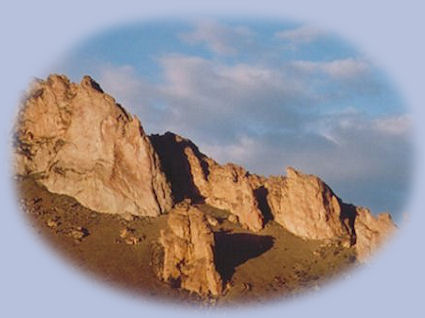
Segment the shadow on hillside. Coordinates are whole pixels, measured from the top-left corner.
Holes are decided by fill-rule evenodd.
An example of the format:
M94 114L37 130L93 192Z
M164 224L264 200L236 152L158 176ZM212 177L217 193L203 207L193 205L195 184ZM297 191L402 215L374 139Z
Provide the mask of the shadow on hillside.
M215 243L215 258L216 268L222 278L224 283L231 279L235 271L236 267L244 263L250 259L257 257L269 250L274 245L274 238L270 236L257 235L244 233L236 233L230 234L226 232L219 232L214 233Z

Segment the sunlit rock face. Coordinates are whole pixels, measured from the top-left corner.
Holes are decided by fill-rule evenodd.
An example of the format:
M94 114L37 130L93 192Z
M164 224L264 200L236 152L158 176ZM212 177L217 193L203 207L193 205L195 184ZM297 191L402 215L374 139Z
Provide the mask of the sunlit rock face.
M172 205L171 188L160 168L158 157L154 151L148 138L144 132L138 119L130 115L108 95L89 77L84 77L80 84L71 83L65 76L51 75L47 80L35 82L20 112L16 134L17 149L16 158L16 172L22 175L31 174L51 192L72 196L85 206L96 211L108 213L156 216L170 209Z
M379 247L396 228L389 213L381 213L376 217L367 209L349 204L343 203L323 181L314 175L306 175L292 168L287 168L287 176L270 177L266 180L265 185L269 207L275 221L294 234L305 239L322 240L337 240L347 247L354 246L359 261L366 261L373 251Z
M356 244L355 244L357 255L357 259L362 262L367 261L370 257L390 236L397 229L393 222L389 213L382 213L375 217L371 213L368 209L360 207L356 207L356 214L355 222Z
M169 214L167 229L161 231L160 242L164 251L163 266L159 275L162 280L169 282L179 287L198 294L202 296L217 296L221 294L222 290L222 281L216 269L214 261L214 245L215 247L214 235L203 212L194 207L190 206L186 201L177 205Z
M305 239L331 239L350 235L349 230L342 221L342 209L340 201L328 186L316 176L304 174L291 168L287 168L287 177L280 176L276 177L271 177L266 181L265 186L268 191L267 199L272 213L276 222L280 224L291 232Z

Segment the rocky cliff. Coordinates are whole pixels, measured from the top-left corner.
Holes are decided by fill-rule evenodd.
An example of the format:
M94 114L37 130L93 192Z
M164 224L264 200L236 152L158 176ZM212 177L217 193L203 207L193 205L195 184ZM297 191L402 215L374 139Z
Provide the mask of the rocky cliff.
M272 219L294 234L306 240L331 240L340 242L345 247L353 247L357 250L358 260L365 261L370 255L396 228L389 214L384 213L375 218L367 209L344 203L330 188L326 183L316 176L305 174L290 167L286 171L286 176L272 176L267 178L250 173L243 168L234 164L221 165L201 152L191 141L175 134L168 132L163 135L151 135L150 139L161 160L162 165L176 195L177 200L189 199L194 202L204 202L221 209L227 210L238 217L239 224L255 232L260 231L268 219Z
M266 197L271 212L275 221L294 234L305 239L338 241L345 247L355 247L358 261L366 261L369 257L385 240L391 234L395 231L396 227L388 213L381 213L375 218L368 209L344 203L322 180L313 175L306 175L292 168L287 168L287 176L269 177L264 183L268 193Z
M307 240L332 240L356 249L359 260L365 260L395 228L388 213L375 217L368 210L345 203L318 177L288 168L285 176L264 177L252 174L243 168L234 164L221 165L204 154L189 140L169 132L163 135L146 135L138 119L129 114L107 94L90 77L84 77L80 84L71 83L65 76L52 75L45 81L37 81L22 106L16 127L16 172L22 175L32 175L51 192L69 195L87 207L96 211L108 213L156 216L170 210L174 204L188 199L192 203L205 203L220 209L228 210L243 227L256 232L260 231L268 220L273 220L292 233ZM193 245L193 238L179 232L178 226L187 228L193 219L203 236L209 237L208 231L202 224L200 213L190 210L170 213L170 230L162 235L162 241L167 255L183 248L172 244L170 237L177 237ZM205 278L208 282L195 287L187 276L186 269L179 274L174 263L176 257L167 257L162 277L166 280L179 276L183 286L203 293L207 290L213 294L219 290L209 284L216 279ZM181 252L177 258L189 259L198 265L197 250ZM212 256L206 252L213 242L206 238L202 248L209 265ZM213 270L207 269L207 273L201 271L197 277L211 277Z
M353 228L344 220L341 201L324 182L317 177L312 175L306 175L292 168L287 168L286 173L286 177L281 176L268 178L265 183L265 187L268 191L267 200L275 220L277 222L293 233L303 238L320 240L351 236Z
M255 196L253 187L250 182L250 174L243 168L233 164L220 165L212 159L201 153L197 147L189 140L169 132L163 135L153 135L150 137L153 145L160 157L167 176L171 180L172 188L174 189L178 199L188 198L196 202L202 201L215 207L226 210L237 216L240 224L249 229L255 231L259 231L263 226L263 215L258 205L258 201Z
M16 131L16 172L22 175L31 174L51 192L72 196L85 206L96 211L110 213L156 216L170 209L173 203L169 184L159 165L159 160L138 119L130 115L110 96L104 93L97 83L89 77L84 77L80 84L71 83L65 76L53 75L44 81L35 82L20 111Z

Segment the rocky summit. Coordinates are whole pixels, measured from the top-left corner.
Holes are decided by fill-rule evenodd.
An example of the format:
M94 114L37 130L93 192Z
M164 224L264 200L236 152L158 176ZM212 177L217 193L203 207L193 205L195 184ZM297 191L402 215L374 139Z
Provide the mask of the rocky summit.
M52 75L45 81L36 81L33 86L19 114L16 135L17 146L16 167L17 174L37 174L37 180L51 192L68 195L74 197L85 206L96 211L110 213L156 216L169 210L173 204L170 186L159 165L159 159L137 118L130 115L110 96L104 93L97 83L89 77L84 77L80 84L71 83L65 76Z
M374 217L368 209L343 202L319 177L306 174L289 167L285 175L266 177L252 174L242 167L231 163L222 165L201 152L190 140L170 132L147 136L138 118L131 115L109 95L105 93L95 81L88 76L84 77L80 84L72 83L63 75L50 75L47 80L36 80L22 102L15 129L15 171L18 176L32 178L51 193L69 196L85 207L96 212L118 215L129 221L132 216L147 217L159 217L164 214L168 219L166 228L161 231L158 238L163 254L157 277L172 285L203 296L210 295L217 297L222 294L224 281L216 269L216 258L215 237L223 237L220 222L197 207L204 204L231 214L225 220L239 224L245 231L261 234L268 222L276 222L280 228L305 241L320 241L333 242L345 248L355 250L357 261L365 261L385 240L396 228L388 212Z

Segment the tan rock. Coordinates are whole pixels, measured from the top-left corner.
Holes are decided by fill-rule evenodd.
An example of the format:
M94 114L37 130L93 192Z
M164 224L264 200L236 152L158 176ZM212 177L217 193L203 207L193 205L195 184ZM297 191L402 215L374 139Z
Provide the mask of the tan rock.
M218 225L219 223L217 219L209 215L207 215L206 218L209 225L213 226L213 227Z
M78 226L74 228L69 231L68 235L75 239L76 241L80 241L84 238L88 236L90 234L88 230L86 228Z
M249 182L248 173L245 169L233 164L227 164L222 166L216 163L209 165L209 171L207 187L201 188L201 192L205 197L205 202L217 208L227 210L236 215L241 225L253 231L258 231L262 229L263 225L263 215L258 206L258 202L255 197L254 191Z
M228 219L229 222L233 223L237 223L238 221L238 219L236 215L232 214L230 214L227 219Z
M143 239L135 235L135 229L127 227L120 231L120 238L128 245L135 245L139 244L142 240Z
M56 228L58 227L60 223L59 223L58 219L54 218L50 218L46 221L46 225L51 228Z
M306 239L313 239L318 240L350 237L351 231L346 227L342 221L343 215L341 209L341 202L327 185L316 176L304 174L291 168L287 168L287 177L271 177L265 182L265 186L268 191L267 200L275 220L285 228L296 235Z
M396 227L388 213L384 213L374 217L367 209L344 203L332 191L326 184L317 177L312 175L306 175L291 168L287 168L287 177L272 177L266 180L265 185L268 192L267 199L271 212L275 220L292 233L305 239L311 239L331 241L340 241L341 245L346 248L354 245L358 261L364 261L395 231Z
M99 86L89 77L85 76L80 84L71 83L65 76L52 75L45 81L36 81L20 112L16 132L17 149L16 158L16 170L18 174L32 174L38 177L38 182L46 186L49 191L74 197L83 205L98 212L155 216L168 210L172 207L171 189L159 165L159 160L138 119L130 115L110 96L104 93Z
M196 208L186 205L179 205L170 212L168 222L168 228L161 231L160 242L164 249L164 260L162 270L159 274L160 278L177 286L203 296L211 295L216 296L220 295L222 291L222 281L215 267L214 260L214 236L203 213Z
M263 226L263 215L258 206L258 202L255 196L251 176L245 169L233 164L220 165L212 159L202 154L199 150L191 141L169 132L164 135L151 135L152 143L159 154L164 169L172 185L172 189L176 189L176 197L181 199L186 198L190 198L195 201L203 201L208 204L217 208L227 210L236 215L243 226L253 231L259 231Z
M390 214L386 213L382 213L374 217L369 210L364 208L358 207L356 209L357 213L355 221L356 242L355 246L358 260L364 262L368 260L375 250L382 246L387 239L396 231L396 227L392 221Z

